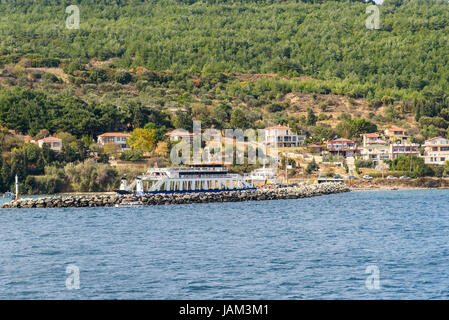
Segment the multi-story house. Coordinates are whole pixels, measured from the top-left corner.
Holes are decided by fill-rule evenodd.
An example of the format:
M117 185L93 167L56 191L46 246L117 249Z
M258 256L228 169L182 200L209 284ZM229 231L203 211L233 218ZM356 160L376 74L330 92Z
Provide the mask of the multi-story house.
M393 160L399 156L405 156L412 155L419 156L419 149L418 151L419 146L418 144L410 143L393 143L389 145L390 159Z
M283 147L296 147L304 143L305 136L296 134L292 132L288 126L276 125L278 126L273 126L265 128L265 143L266 147L274 148Z
M426 164L443 165L449 158L449 139L441 137L436 137L425 141L424 146L424 160Z
M356 152L358 151L356 141L342 138L326 141L327 149L331 154L338 155L345 157L353 157Z
M119 151L131 150L130 149L130 148L126 141L130 136L130 134L124 133L113 132L109 132L98 136L97 141L97 143L103 146L110 143L114 143L118 145L119 145Z
M383 163L384 160L390 159L389 144L384 140L382 140L381 134L377 133L369 133L367 134L362 134L363 140L363 145L360 149L361 159L366 160L372 160L375 167Z
M385 137L390 141L395 143L399 143L407 141L410 137L406 134L406 129L399 127L393 126L389 128L386 128L384 131Z
M375 167L382 163L386 160L390 159L390 154L389 145L387 144L371 144L369 145L361 148L361 158L365 160L372 160Z
M363 147L365 147L371 144L387 144L387 142L383 140L381 134L377 133L366 133L368 134L364 134L360 135L363 137Z

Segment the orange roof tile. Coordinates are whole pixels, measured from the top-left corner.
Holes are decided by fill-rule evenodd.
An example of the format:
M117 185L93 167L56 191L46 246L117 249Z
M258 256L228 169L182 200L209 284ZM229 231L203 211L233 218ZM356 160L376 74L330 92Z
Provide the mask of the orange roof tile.
M124 136L128 137L131 135L127 133L113 132L107 132L109 133L105 133L98 136L101 137L107 137Z
M425 142L432 141L438 139L446 139L440 136L437 137L434 137L427 140L425 140Z
M39 140L40 141L62 141L61 139L54 137L48 137L44 138Z
M289 127L280 125L278 125L274 126L266 127L265 130L278 129L290 129Z
M174 130L170 132L165 134L167 136L175 136L188 137L192 137L193 135L193 133L186 132L179 130Z
M369 138L376 138L381 136L377 133L368 133L366 134L362 134L362 136L365 136Z

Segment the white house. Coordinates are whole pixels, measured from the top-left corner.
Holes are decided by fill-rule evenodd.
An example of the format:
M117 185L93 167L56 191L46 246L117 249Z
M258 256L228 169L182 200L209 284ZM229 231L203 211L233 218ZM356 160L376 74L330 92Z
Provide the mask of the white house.
M185 130L180 129L176 129L164 135L166 135L172 141L178 141L183 140L190 143L193 139L193 133L190 133Z
M109 132L98 136L97 141L97 143L103 146L110 143L114 143L119 145L120 149L120 151L130 150L130 146L126 143L127 139L131 136L127 133Z
M58 138L54 137L47 137L37 141L40 148L42 148L44 144L48 144L51 150L58 152L60 152L62 149L62 140Z
M387 142L384 140L383 140L381 135L377 133L366 133L368 134L364 134L360 135L363 137L363 147L366 147L372 144L385 144L386 146Z
M390 159L390 148L388 144L384 143L379 143L375 144L373 143L362 147L360 151L361 154L361 158L365 160L372 160L374 165L375 166L379 166L378 165L383 163L384 160L386 160Z
M288 126L276 125L278 126L272 126L265 128L265 143L266 147L276 148L279 147L296 147L304 143L305 135L298 135L292 132Z
M436 137L425 141L424 146L425 147L424 156L423 156L426 164L443 165L449 158L449 139L441 137Z

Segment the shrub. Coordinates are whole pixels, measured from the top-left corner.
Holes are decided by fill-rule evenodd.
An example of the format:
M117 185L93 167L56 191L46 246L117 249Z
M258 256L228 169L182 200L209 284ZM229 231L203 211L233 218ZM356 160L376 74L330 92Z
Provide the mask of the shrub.
M138 161L143 159L143 153L142 151L134 150L128 150L130 151L125 151L121 153L120 158L120 160L131 161Z
M284 107L282 105L278 104L271 104L267 106L267 110L272 113L279 112L284 110Z
M132 75L127 71L123 70L119 70L116 74L115 76L115 80L119 83L123 84L127 84L127 83L131 82L132 78Z
M72 189L77 192L96 192L111 191L118 182L118 175L116 170L108 164L96 164L93 160L90 160L77 164L70 163L64 167L65 174L70 182Z
M373 161L370 159L365 160L361 159L357 159L355 162L355 165L360 168L372 168L373 166Z
M42 77L43 80L48 82L55 83L59 82L58 76L57 78L54 74L50 73L44 73L44 75Z
M53 194L57 193L62 192L67 188L67 184L65 180L56 175L46 175L42 176L27 176L24 185L25 189L28 194Z
M308 163L308 164L305 170L305 171L307 174L311 174L312 172L320 170L319 169L319 167L317 163L316 164L314 157L310 163Z

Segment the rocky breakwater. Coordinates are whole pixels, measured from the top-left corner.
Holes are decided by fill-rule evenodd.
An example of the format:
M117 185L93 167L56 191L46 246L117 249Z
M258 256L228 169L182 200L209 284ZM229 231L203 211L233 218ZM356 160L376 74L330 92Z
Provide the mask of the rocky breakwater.
M54 197L21 199L2 204L1 208L53 208L76 207L102 207L140 205L159 205L180 204L222 202L256 201L265 200L293 199L309 197L346 192L351 191L346 185L333 183L318 184L268 189L263 189L239 191L208 192L202 193L178 193L166 194L122 195L84 196Z

